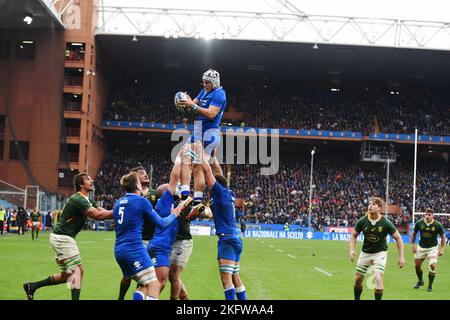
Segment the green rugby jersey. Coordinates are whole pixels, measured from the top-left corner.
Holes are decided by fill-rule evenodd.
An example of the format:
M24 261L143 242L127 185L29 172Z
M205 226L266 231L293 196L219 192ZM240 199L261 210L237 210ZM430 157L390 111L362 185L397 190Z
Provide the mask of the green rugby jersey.
M97 208L98 206L95 201L84 196L79 193L75 193L69 198L64 207L57 223L53 231L54 234L65 235L75 238L76 236L81 230L86 221L86 217L85 213L89 208L93 206Z
M39 211L35 212L33 210L30 214L31 221L34 222L39 222L40 217L41 215Z
M363 232L364 236L364 240L363 244L362 251L366 253L377 253L383 251L387 251L388 247L387 246L386 236L394 234L397 230L393 224L386 217L382 216L380 220L373 225L369 219L367 214L356 222L355 231L359 233Z
M145 215L144 217L144 221L142 231L142 240L147 240L147 241L152 239L154 234L155 228L154 224L152 222L149 217ZM147 195L144 197L146 198L150 201L153 207L154 210L155 208L157 203L156 194L156 190L154 189L149 189Z
M188 240L192 239L192 236L190 232L190 221L186 221L184 217L188 214L192 208L193 204L192 202L187 208L183 210L185 214L181 213L179 217L178 218L179 227L178 232L176 237L176 241L181 240Z
M429 248L434 247L438 245L438 235L443 236L444 234L444 229L442 224L437 221L433 221L429 226L423 218L418 220L414 226L414 231L416 234L420 232L419 246L423 248Z

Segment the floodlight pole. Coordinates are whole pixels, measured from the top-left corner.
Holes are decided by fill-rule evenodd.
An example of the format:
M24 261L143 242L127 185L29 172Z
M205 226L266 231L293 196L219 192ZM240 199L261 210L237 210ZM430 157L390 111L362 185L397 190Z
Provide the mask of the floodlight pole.
M386 216L388 212L389 196L389 176L390 162L391 160L388 155L387 164L387 172L386 176L387 176L386 181L386 185L385 202L385 214Z
M413 217L412 218L412 222L415 223L415 214L416 186L416 181L417 161L417 150L418 134L418 130L416 127L415 132L414 152L414 166L413 185L413 196L412 213Z
M312 189L313 171L313 164L315 151L314 148L311 152L311 159L310 178L310 183L309 200L309 204L308 225L308 229L312 228L311 227L311 223L312 207Z

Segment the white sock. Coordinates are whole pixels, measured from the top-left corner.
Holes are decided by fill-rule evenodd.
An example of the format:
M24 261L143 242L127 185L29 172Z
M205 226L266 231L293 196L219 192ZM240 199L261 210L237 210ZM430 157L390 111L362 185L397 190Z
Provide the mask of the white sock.
M181 185L181 193L182 195L187 194L191 193L190 192L190 186L188 185Z
M199 199L203 199L203 192L199 191L195 191L194 194L194 200Z

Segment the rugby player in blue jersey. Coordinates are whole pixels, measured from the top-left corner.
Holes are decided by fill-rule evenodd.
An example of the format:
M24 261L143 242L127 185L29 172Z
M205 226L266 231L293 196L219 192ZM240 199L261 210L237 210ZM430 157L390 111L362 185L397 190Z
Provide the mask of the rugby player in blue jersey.
M115 226L116 238L114 251L116 260L120 267L124 277L131 277L139 284L139 288L133 293L133 300L154 300L159 298L160 286L155 273L154 267L146 250L142 245L142 228L145 214L149 217L156 226L163 227L167 227L176 220L183 208L181 205L176 208L172 205L169 209L171 214L163 219L154 211L150 202L146 199L140 196L142 188L139 178L139 174L135 172L131 172L120 179L121 186L128 193L116 202L113 211Z
M220 83L220 74L215 70L209 69L202 76L203 88L193 101L187 94L185 99L180 101L180 104L198 114L198 118L194 123L194 131L189 140L190 148L195 141L201 141L209 157L212 151L219 146L221 141L220 130L220 124L226 105L226 94ZM181 179L181 194L183 199L189 195L190 191L190 182L192 169L194 174L194 201L192 209L193 214L199 213L206 208L202 202L205 185L205 178L200 166L194 164L193 168L187 163L184 164Z
M240 300L246 300L246 291L239 274L240 270L240 258L243 246L242 241L238 234L236 227L234 200L234 195L228 186L227 181L215 157L211 158L216 175L214 175L208 160L204 149L197 141L193 150L200 156L197 160L200 164L204 174L206 183L211 193L211 206L217 237L218 235L218 257L219 269L226 300L235 300L235 295Z
M168 227L159 226L157 225L152 239L147 246L147 250L154 264L157 277L161 286L160 290L162 291L166 284L168 278L170 263L170 257L173 245L176 239L179 227L179 223L177 219ZM181 171L181 160L184 155L184 149L182 149L178 155L170 175L170 179L168 184L164 184L159 186L156 191L156 197L159 199L155 209L161 217L166 217L171 215L170 209L175 203L178 197L176 194L177 183L180 177ZM188 196L186 199L181 202L181 207L186 208L192 202L192 198Z

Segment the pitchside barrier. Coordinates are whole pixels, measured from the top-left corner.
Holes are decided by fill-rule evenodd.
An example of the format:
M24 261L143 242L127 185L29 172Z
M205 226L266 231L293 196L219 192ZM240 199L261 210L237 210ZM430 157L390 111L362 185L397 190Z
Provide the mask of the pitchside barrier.
M297 225L290 225L288 229L286 225L278 224L246 224L246 230L242 233L237 223L236 228L240 235L246 238L261 238L284 239L309 240L342 241L349 241L353 228L335 227L327 227L326 231L316 231L310 230L306 227L302 227ZM190 222L190 230L192 235L209 236L215 236L215 229L213 221L199 221L195 220ZM87 229L98 231L109 231L113 230L113 220L107 220L105 221L94 221ZM410 234L401 234L404 243L410 243L410 235L413 229L413 224L411 224ZM395 243L395 239L388 234L387 239L387 243ZM358 236L357 241L364 241L363 233ZM418 243L420 236L420 232L416 237L416 243Z
M241 232L238 225L236 229L239 231L241 236L248 238L262 238L285 239L310 240L341 241L349 241L353 228L341 228L327 227L327 231L323 232L310 230L306 227L302 227L297 225L290 225L288 230L284 230L285 225L279 224L262 224L257 228L247 228L244 233ZM214 223L211 221L191 221L191 235L215 235ZM402 234L401 236L404 243L410 243L410 234ZM388 234L387 239L387 243L395 243L395 239ZM357 241L363 241L364 237L362 233L358 236ZM420 236L420 232L416 237L416 243L418 243ZM263 228L269 225L271 229Z

